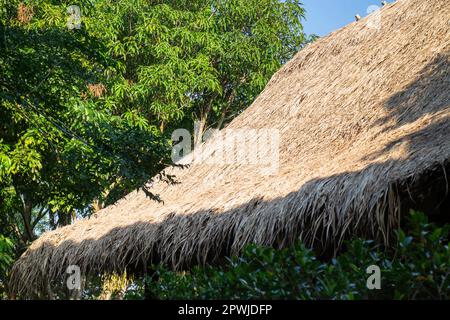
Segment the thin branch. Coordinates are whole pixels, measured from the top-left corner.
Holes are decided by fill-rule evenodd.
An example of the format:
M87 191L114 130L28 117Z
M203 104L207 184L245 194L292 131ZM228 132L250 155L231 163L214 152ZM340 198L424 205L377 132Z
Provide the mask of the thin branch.
M34 220L32 223L32 228L34 229L36 226L48 212L48 210L44 210L47 208L43 207L42 207L38 214L38 215Z

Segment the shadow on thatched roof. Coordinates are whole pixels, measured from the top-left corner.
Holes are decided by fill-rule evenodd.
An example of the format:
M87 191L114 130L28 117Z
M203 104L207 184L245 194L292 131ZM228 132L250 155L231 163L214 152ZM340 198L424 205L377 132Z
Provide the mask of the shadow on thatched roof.
M285 197L266 202L258 199L244 205L217 215L208 210L201 210L188 216L172 214L159 223L136 222L126 226L114 228L98 239L85 238L80 241L64 240L56 246L50 242L42 242L38 247L27 252L27 260L25 264L15 266L21 270L22 281L30 281L34 284L32 288L22 287L14 288L16 294L31 297L49 293L49 278L54 283L64 283L67 267L71 265L80 265L82 274L121 273L126 269L128 273L145 274L149 265L163 263L182 271L193 265L203 265L207 263L220 263L223 257L239 252L243 244L255 242L279 248L291 245L300 237L320 254L330 249L336 249L336 242L330 240L335 239L344 240L351 236L365 237L369 234L387 238L389 234L386 228L397 224L400 216L368 216L363 220L355 215L346 217L348 222L341 229L335 228L341 223L332 220L326 221L326 215L319 221L315 214L300 218L296 211L299 194L308 194L314 191L318 185L335 185L342 186L349 179L358 183L364 176L402 163L389 162L389 163L374 164L362 172L356 172L310 181L298 192L293 192ZM383 211L399 213L413 207L427 212L436 220L449 221L450 196L447 189L446 172L450 172L450 162L446 161L429 169L419 177L414 176L391 185L388 194L379 194L385 201ZM245 214L261 207L277 209L281 206L290 214L282 214L274 210L274 216L267 210L265 215ZM331 195L323 192L317 200L323 205L315 211L325 215L326 202ZM239 225L245 229L238 232L235 228ZM374 208L379 204L374 200ZM401 199L406 201L400 204Z
M244 128L275 128L280 134L278 172L263 176L255 166L240 164L217 164L195 163L186 170L168 169L182 183L170 186L158 182L153 189L165 201L165 205L149 201L142 192L131 194L117 204L101 211L98 216L45 234L35 241L14 266L12 273L11 292L20 296L29 296L46 292L49 282L63 280L68 265L78 265L84 273L92 274L115 271L140 270L151 262L160 262L175 269L183 269L192 265L218 262L225 255L238 253L248 243L285 247L300 239L320 252L337 249L346 237L359 236L375 238L388 243L393 231L401 222L401 216L411 208L422 210L438 219L448 219L450 214L449 184L450 138L450 32L448 22L450 6L447 0L414 1L401 0L382 9L380 29L367 28L367 18L352 24L308 46L276 73L263 92L248 109L231 123L223 132ZM202 150L213 154L217 136L202 146Z

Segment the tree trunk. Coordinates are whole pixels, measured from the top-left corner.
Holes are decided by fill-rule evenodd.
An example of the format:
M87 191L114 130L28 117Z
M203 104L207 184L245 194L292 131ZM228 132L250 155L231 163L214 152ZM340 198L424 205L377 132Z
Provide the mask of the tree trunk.
M33 231L31 219L32 219L32 212L33 206L31 202L29 201L25 195L23 195L23 208L22 215L24 226L24 236L26 240L30 242L34 240L35 236Z
M202 143L202 138L204 134L207 120L207 116L206 115L202 115L199 120L194 125L194 148Z
M227 109L226 107L223 111L222 109L221 116L217 125L216 129L219 130L221 129L225 119L227 111Z
M62 227L71 224L72 220L72 213L66 212L58 212L58 226Z
M233 103L235 98L236 92L237 91L233 90L228 98L227 104L221 113L221 116L217 125L217 130L219 130L221 129L223 125L228 111Z
M212 104L215 97L215 95L214 95L212 96L211 96L207 104L203 110L200 113L199 121L197 121L194 125L194 147L202 143L202 140L205 130L206 132L206 128L208 116L212 108Z
M97 199L95 199L92 204L93 210L93 212L94 214L103 209L103 204L101 200Z
M49 223L52 230L55 230L57 226L56 222L55 221L55 216L54 212L51 211L53 210L49 210Z

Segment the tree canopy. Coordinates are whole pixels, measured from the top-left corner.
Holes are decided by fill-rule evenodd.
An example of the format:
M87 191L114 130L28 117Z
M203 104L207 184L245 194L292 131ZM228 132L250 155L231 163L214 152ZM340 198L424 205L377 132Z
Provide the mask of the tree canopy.
M152 0L98 0L62 1L40 0L0 0L0 233L3 249L13 243L18 254L43 231L67 224L78 217L87 216L138 188L142 187L165 166L170 165L171 131L180 127L193 130L195 121L198 125L194 143L200 143L202 134L208 127L221 128L253 101L276 70L310 40L303 34L302 21L305 12L298 0ZM161 177L171 183L175 177ZM149 196L159 198L146 189ZM2 268L9 260L2 261Z

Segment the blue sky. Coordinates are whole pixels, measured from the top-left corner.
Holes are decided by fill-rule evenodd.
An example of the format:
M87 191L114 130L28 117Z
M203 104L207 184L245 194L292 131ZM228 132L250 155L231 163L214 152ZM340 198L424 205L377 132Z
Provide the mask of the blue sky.
M355 20L354 16L358 13L362 17L367 16L367 8L372 5L381 6L381 0L303 0L302 2L306 10L306 21L303 23L305 34L316 34L320 36L324 36L335 30L340 28ZM388 2L392 2L395 0L388 0Z

